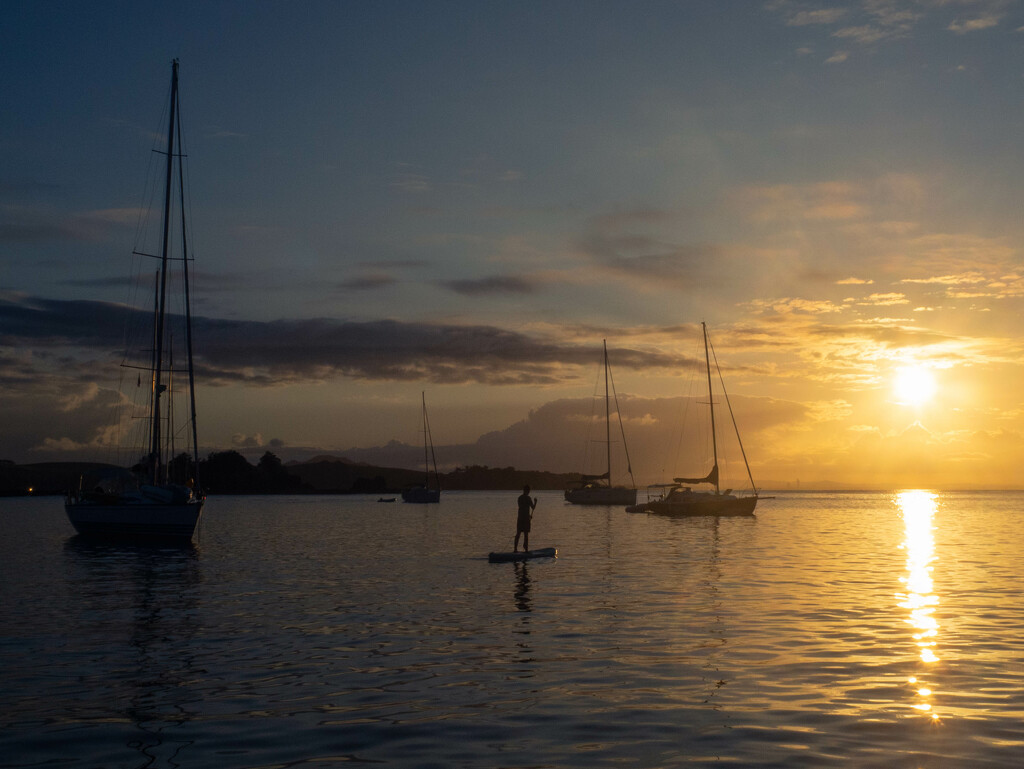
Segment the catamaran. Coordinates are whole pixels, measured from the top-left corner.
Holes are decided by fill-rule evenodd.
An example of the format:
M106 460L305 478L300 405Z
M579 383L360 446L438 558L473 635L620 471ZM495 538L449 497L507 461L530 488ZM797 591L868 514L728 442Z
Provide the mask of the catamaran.
M605 421L606 471L599 475L582 475L578 487L565 490L564 497L569 503L583 505L631 505L635 503L637 493L627 449L625 447L625 437L616 394L615 401L617 414L625 452L628 472L633 485L629 487L611 484L611 472L612 468L611 449L609 371L607 344L605 339L603 345L603 353L605 388Z
M172 61L172 70L163 200L161 253L147 254L135 249L135 256L152 256L158 264L154 289L153 327L146 340L148 362L141 366L122 364L126 368L139 369L137 387L149 386L145 417L145 456L132 470L120 469L94 477L83 477L78 488L68 492L64 510L78 534L96 537L134 537L191 540L201 516L205 499L199 483L196 459L198 455L189 274L190 256L187 249L183 157L178 89L178 59ZM186 355L188 416L181 420L190 427L177 428L174 403L176 391L172 345L184 341ZM169 292L175 285L182 291L182 312L177 315L168 310ZM180 217L180 242L172 254L172 213L176 206ZM174 457L174 442L184 434L193 454ZM173 326L179 326L181 335L175 340Z

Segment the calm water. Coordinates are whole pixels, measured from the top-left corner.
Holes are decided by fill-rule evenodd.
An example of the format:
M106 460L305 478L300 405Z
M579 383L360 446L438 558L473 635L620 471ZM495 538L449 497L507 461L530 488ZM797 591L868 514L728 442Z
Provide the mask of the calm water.
M510 548L516 493L448 493L440 505L381 504L368 497L212 497L195 546L177 550L95 545L74 538L58 498L0 500L0 767L259 767L332 766L344 761L394 767L805 766L951 767L1019 766L1024 758L1024 612L1019 494L783 494L760 505L756 519L671 519L625 513L622 509L568 507L553 493L540 493L532 545L559 547L558 560L489 565L487 551Z

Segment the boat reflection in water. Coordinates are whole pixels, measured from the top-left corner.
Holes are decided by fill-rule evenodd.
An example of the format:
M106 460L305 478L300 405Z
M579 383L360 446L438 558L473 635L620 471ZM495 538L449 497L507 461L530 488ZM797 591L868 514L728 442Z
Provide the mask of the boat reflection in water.
M936 651L939 625L934 615L939 599L933 590L932 565L935 559L933 518L936 510L935 494L924 491L906 491L898 494L895 501L904 521L905 539L901 547L906 550L906 574L900 578L905 590L897 594L898 606L910 612L906 621L913 628L913 638L919 651L919 658L925 670L939 660ZM907 679L916 689L914 709L931 713L933 720L939 717L932 709L932 692L924 675L920 674Z
M102 692L118 707L107 719L96 719L94 742L117 745L122 739L136 767L191 766L197 742L187 734L191 723L200 717L204 696L201 691L206 670L202 668L196 647L202 628L200 605L203 575L199 552L191 541L161 545L100 541L77 534L64 544L66 578L77 600L67 615L68 626L76 630L68 642L73 651L62 668L51 671L76 682L80 690ZM122 651L113 662L108 650L113 645L120 645ZM94 724L92 716L75 725L80 729Z

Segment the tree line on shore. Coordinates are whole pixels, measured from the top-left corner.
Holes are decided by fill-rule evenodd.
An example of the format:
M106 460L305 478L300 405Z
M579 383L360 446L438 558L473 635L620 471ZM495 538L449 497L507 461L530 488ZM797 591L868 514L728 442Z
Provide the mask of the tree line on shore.
M349 493L394 494L424 482L424 472L400 468L375 467L331 457L285 465L274 453L267 451L254 465L236 450L211 453L199 462L198 475L200 485L207 494L254 494ZM21 465L0 459L0 495L60 494L77 487L83 472L104 467L100 463L58 462ZM513 490L528 484L535 489L564 489L580 478L578 474L562 474L472 465L440 474L439 480L442 490ZM181 453L171 461L171 468L180 471L192 465L189 456Z

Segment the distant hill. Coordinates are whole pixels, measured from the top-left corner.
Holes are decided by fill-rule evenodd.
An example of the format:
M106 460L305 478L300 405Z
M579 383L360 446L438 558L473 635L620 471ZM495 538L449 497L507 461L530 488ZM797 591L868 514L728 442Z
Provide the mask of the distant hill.
M105 463L69 462L54 462L19 465L9 461L0 460L0 495L6 496L30 494L50 495L61 494L78 486L81 475L87 471L115 467Z
M307 460L299 461L293 460L283 464L288 468L301 465L328 463L338 463L356 466L369 466L365 463L361 462L355 462L345 457L339 457L331 455L317 455Z
M318 493L384 493L396 491L423 483L423 472L399 468L385 468L353 463L343 459L332 457L316 457L306 462L300 463L290 463L284 466L288 473L300 479L304 487Z
M423 483L424 471L390 467L378 467L327 455L318 456L304 462L293 462L283 466L269 451L255 467L236 452L213 453L200 463L203 486L210 494L312 493L331 494L343 493L396 494L407 488ZM0 459L0 495L61 494L78 485L81 475L88 470L115 467L104 463L57 462L20 465ZM494 468L470 465L439 475L442 490L517 490L527 483L535 490L562 490L577 480L579 475L519 470L512 467Z
M423 483L424 475L422 470L373 466L362 463L353 463L346 459L328 456L319 456L302 463L290 463L285 466L288 472L300 478L304 485L319 493L394 493ZM524 471L513 468L492 468L484 466L471 466L440 474L440 487L447 490L515 490L528 483L534 489L565 489L579 478L578 474L558 474L541 471Z

